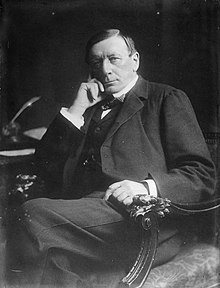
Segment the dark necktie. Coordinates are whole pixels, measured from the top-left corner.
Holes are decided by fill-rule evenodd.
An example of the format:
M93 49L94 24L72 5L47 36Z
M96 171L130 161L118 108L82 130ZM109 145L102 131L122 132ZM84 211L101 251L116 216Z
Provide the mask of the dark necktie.
M120 104L122 104L122 101L119 100L111 95L108 95L101 103L100 101L100 105L95 112L93 116L93 119L97 122L101 120L101 116L104 110L105 111L111 109L115 107Z
M102 104L101 109L104 111L110 109L111 109L119 104L120 104L123 102L119 100L111 95L112 96L107 97L104 103Z

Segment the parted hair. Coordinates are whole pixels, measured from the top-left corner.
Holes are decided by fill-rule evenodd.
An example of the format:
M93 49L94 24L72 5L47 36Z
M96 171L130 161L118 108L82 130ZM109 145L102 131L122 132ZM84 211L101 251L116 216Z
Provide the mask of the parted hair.
M85 61L88 65L89 63L89 57L90 49L91 49L93 45L109 38L116 36L121 37L125 42L131 55L137 51L135 47L135 44L132 38L128 35L124 33L123 33L118 29L108 29L100 31L99 32L95 34L88 40L85 51Z

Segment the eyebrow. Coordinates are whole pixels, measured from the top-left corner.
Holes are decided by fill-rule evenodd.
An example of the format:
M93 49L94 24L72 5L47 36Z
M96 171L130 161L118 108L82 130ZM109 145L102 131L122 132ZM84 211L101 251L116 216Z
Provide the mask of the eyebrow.
M119 52L114 52L108 55L107 56L107 57L116 56L121 56L123 55ZM96 55L91 55L90 58L90 60L96 60L97 58L97 60L104 57Z
M108 57L115 56L122 56L119 52L116 52L112 53L109 55L108 56Z

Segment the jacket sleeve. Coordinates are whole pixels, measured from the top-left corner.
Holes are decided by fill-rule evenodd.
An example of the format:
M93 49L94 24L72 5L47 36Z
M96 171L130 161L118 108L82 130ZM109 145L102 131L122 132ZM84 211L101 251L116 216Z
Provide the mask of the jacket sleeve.
M154 171L153 176L159 191L162 197L166 197L177 203L196 202L209 199L210 196L214 193L215 179L215 168L210 156L205 140L201 131L191 104L187 96L182 91L173 89L163 97L160 114L161 138L167 164L167 172L162 172Z
M51 124L36 148L35 157L35 163L37 170L37 174L43 179L46 184L48 192L54 194L59 193L61 190L63 179L63 172L65 164L69 156L74 157L77 153L79 147L80 147L85 135L82 131L78 129L64 117L60 114L58 114Z

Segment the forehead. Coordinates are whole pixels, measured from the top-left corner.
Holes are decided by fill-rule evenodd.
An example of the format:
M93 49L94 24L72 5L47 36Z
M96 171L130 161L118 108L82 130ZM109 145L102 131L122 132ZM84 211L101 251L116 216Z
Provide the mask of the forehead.
M102 56L112 54L128 54L128 48L123 38L119 36L113 36L113 37L103 40L93 45L90 50L90 57L97 56Z

